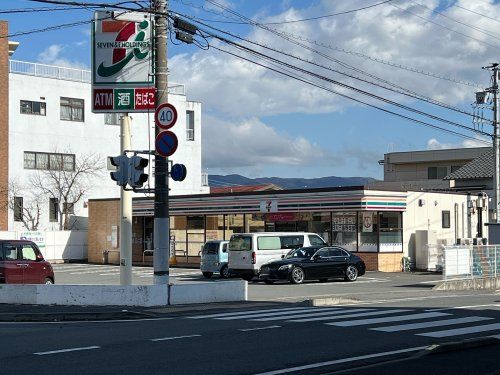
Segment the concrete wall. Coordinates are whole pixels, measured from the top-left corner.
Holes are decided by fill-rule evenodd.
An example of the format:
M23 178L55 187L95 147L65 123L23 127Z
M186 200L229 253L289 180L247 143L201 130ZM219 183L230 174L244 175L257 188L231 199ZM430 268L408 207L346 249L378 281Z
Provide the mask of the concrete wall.
M100 286L92 285L0 285L0 303L43 305L106 306L161 306L168 305L170 296L170 305L241 301L247 301L247 282L242 280L218 282L168 285L130 285L126 286L104 285Z
M45 232L40 232L43 239L41 242L35 241L40 249L45 259L51 261L68 261L87 260L87 238L87 231L43 231ZM4 232L6 231L0 233L0 238L5 239L23 239L23 232L17 231ZM29 237L27 238L32 240L34 239Z
M0 160L2 161L0 164L0 230L8 230L7 190L8 186L9 165L6 161L8 160L9 150L9 81L8 77L9 68L8 61L9 55L8 38L4 37L0 39L0 96L3 100L0 100ZM8 35L8 23L4 21L0 21L0 35L4 36Z

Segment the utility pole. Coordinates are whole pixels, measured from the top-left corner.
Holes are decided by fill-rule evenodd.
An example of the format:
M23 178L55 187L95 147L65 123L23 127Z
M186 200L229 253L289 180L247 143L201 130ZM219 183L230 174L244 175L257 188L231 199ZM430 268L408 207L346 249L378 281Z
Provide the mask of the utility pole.
M169 279L170 228L169 223L169 214L168 159L157 154L155 156L155 187L154 210L154 256L153 260L154 270L154 284L164 284L168 285ZM155 73L156 95L156 108L168 102L167 51L167 18L168 0L152 0L151 4L155 14ZM156 137L159 134L160 130L156 125L155 130Z
M499 127L499 122L500 116L499 116L498 93L498 85L499 63L495 63L483 68L492 71L492 86L485 91L493 94L493 129L494 127L493 138L494 163L493 186L493 223L500 223L499 213L500 195L500 150Z
M120 246L120 285L132 285L132 192L122 187L120 195L120 234L119 238ZM120 154L124 156L124 150L131 150L131 142L130 125L131 119L126 112L120 119ZM125 169L122 173L127 173Z

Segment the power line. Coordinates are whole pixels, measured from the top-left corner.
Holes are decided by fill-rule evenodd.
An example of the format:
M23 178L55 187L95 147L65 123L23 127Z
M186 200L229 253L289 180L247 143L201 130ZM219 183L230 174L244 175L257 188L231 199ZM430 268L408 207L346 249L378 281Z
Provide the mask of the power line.
M456 3L451 6L453 6L458 8L472 13L486 18L500 23L500 20L493 18L478 12L472 10L461 6Z
M458 31L446 26L440 24L427 18L421 16L399 6L392 3L391 4L389 4L402 11L412 15L413 16L440 27L457 34L485 45L487 45L493 48L498 49L500 50L500 47L489 43L466 34Z
M307 80L278 70L264 65L252 60L215 46L210 46L212 48L233 56L247 61L275 72L288 77L308 84L321 89L338 95L362 104L405 119L409 121L451 134L464 138L471 139L486 144L490 144L490 142L470 136L448 129L437 126L405 115L392 111L349 96Z
M322 68L366 83L371 84L384 89L419 100L464 114L472 117L476 116L472 113L468 112L439 101L427 97L423 95L404 88L400 86L394 85L397 89L389 87L352 75L348 73L331 68L297 56L268 46L261 43L252 41L227 31L222 30L198 21L194 21L197 22L205 26L249 43L298 60ZM210 36L211 34L205 30ZM216 37L218 36L214 35L212 36Z

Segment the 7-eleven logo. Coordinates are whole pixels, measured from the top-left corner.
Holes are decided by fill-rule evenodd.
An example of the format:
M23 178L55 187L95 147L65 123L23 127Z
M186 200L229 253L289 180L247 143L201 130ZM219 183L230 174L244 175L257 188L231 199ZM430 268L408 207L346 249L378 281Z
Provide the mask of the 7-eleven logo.
M142 60L148 56L151 46L151 42L146 40L146 30L150 27L150 23L146 20L139 23L128 21L104 20L101 24L101 29L102 33L116 33L115 41L100 41L95 44L97 49L112 49L112 57L111 64L107 65L102 61L97 69L97 74L102 77L109 77L114 75L123 70L133 59Z

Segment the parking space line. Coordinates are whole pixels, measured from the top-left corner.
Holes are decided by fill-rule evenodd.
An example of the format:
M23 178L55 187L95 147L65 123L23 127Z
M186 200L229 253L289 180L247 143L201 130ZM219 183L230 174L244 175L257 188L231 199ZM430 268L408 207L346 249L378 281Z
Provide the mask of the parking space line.
M98 349L101 347L99 346L91 346L87 347L72 348L57 350L44 352L40 352L32 353L35 355L46 355L63 353L70 352L87 350Z

